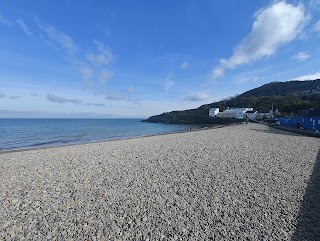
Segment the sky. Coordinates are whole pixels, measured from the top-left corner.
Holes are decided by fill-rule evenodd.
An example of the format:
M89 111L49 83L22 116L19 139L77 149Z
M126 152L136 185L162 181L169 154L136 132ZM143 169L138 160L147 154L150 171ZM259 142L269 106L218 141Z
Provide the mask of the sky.
M1 0L0 5L0 118L20 117L25 118L143 118L169 111L196 108L202 105L228 98L273 81L308 80L320 78L320 0L297 1L237 0L214 1L210 0L132 0L58 0L52 1L30 0L26 1L10 0Z

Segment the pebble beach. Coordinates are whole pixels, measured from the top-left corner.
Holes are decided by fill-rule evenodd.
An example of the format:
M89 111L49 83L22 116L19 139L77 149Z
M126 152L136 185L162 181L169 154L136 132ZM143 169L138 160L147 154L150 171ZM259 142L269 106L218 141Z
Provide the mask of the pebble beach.
M0 153L0 240L252 240L256 241L285 240L320 240L320 177L320 139L287 132L259 124L249 123L212 129L105 142L13 152Z

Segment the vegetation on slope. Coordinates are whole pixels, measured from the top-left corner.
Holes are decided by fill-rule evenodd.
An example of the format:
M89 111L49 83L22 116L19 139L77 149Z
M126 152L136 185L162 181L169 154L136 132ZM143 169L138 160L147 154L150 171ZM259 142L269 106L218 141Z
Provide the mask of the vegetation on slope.
M226 124L240 121L235 119L217 118L209 118L208 115L209 109L217 107L222 111L228 107L252 107L258 111L270 110L273 102L274 110L278 109L281 114L286 115L297 115L300 110L310 108L320 108L320 93L317 92L318 86L320 86L320 79L316 80L306 81L273 82L252 90L246 92L240 95L217 102L200 106L200 108L181 111L174 111L151 117L144 121L151 122L169 123L192 124Z

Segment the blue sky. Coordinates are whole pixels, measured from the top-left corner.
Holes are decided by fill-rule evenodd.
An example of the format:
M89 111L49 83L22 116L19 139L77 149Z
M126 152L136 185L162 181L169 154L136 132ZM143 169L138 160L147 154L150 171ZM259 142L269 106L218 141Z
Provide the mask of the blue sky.
M303 80L320 78L320 0L298 1L245 1L231 0L220 1L202 0L181 0L171 1L142 0L132 1L118 0L98 1L84 0L28 1L2 0L0 4L0 117L102 117L107 118L130 117L146 117L168 111L194 108L235 95L273 81Z

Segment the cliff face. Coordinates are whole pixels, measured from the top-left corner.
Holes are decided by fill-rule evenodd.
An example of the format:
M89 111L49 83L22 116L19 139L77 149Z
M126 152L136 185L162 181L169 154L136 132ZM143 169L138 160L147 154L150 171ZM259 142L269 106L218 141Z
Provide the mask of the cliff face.
M299 110L313 107L314 108L320 108L320 94L318 91L318 86L320 86L320 79L316 79L318 80L306 81L273 82L246 92L236 97L209 104L203 105L196 109L185 110L181 111L174 111L150 117L143 121L150 122L177 124L228 124L240 121L235 119L215 118L209 118L208 115L209 109L217 107L222 111L228 107L252 107L259 111L266 110L270 110L273 102L274 109L277 109L285 115L297 114Z

